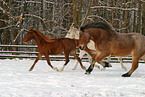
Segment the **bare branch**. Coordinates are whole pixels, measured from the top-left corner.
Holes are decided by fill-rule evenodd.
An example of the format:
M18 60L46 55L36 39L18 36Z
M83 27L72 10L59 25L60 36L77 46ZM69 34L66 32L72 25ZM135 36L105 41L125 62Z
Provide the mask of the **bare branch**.
M15 27L17 25L13 25L9 26L0 28L1 29L6 29L11 27Z
M40 20L41 20L41 22L45 30L46 25L45 24L45 23L44 19L39 16L32 14L24 14L24 16L28 16L36 18Z
M96 8L100 8L113 9L117 9L129 11L132 10L136 10L137 12L138 8L126 8L114 7L102 6L94 6L90 8L92 8L92 9Z
M87 12L86 13L85 17L82 23L81 22L81 26L84 24L90 11L90 8L92 0L90 0Z

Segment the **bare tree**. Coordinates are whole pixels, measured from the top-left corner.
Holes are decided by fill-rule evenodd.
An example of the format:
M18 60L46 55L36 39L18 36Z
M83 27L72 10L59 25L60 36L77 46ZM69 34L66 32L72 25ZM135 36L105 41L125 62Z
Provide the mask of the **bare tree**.
M121 33L131 33L129 32L143 33L143 35L145 31L144 14L145 14L144 7L145 1L143 0L89 0L37 0L0 0L0 43L3 44L24 44L23 40L22 39L26 32L27 31L31 28L33 28L42 32L46 35L49 35L55 38L64 37L72 24L73 24L74 27L78 28L82 25L90 22L94 22L101 21L106 22L112 26L113 26L115 30ZM30 44L34 44L33 40Z

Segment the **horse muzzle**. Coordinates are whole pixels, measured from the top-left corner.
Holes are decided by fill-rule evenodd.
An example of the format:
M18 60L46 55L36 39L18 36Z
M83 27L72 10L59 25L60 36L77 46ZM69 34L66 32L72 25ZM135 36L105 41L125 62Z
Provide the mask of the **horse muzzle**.
M86 48L83 46L79 46L80 49L83 50Z

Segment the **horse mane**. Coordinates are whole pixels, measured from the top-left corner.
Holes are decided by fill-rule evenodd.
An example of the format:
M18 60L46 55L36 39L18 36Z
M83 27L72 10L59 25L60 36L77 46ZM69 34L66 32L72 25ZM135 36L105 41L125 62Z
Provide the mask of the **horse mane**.
M114 32L114 31L111 26L105 23L101 22L92 22L94 23L90 23L83 26L81 26L80 30L84 32L84 29L93 28L99 28L105 30L109 32Z
M37 30L32 30L35 32L42 38L47 42L53 42L54 41L52 37L50 36L44 36L41 32Z
M48 38L50 40L54 39L50 36L46 36L46 38Z

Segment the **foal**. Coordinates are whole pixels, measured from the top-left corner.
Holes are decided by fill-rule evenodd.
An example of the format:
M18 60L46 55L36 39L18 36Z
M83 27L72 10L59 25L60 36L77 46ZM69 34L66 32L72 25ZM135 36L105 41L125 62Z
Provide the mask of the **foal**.
M30 71L32 70L37 62L42 56L43 55L44 55L46 59L48 64L52 69L60 72L63 71L64 67L68 64L69 60L69 56L71 53L74 57L75 58L77 59L81 66L81 68L85 70L85 68L82 64L80 59L76 54L76 47L77 45L75 40L73 39L65 38L53 39L49 37L45 37L42 33L37 30L30 29L27 33L25 37L22 39L26 42L30 41L30 40L34 39L37 45L38 45L38 49L39 53L33 64L29 70ZM64 52L65 58L65 63L61 69L59 70L55 67L52 66L50 62L49 55L56 55L61 53Z

